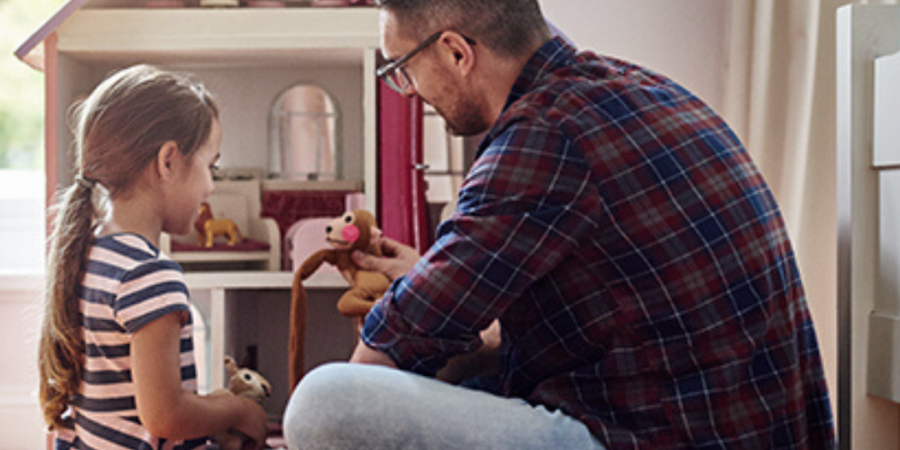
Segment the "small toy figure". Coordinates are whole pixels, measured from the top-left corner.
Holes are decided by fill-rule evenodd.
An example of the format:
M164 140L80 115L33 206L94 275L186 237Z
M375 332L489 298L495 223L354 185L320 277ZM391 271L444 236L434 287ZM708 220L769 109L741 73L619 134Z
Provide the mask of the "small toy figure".
M386 292L390 285L390 281L383 273L359 269L352 259L351 254L355 249L381 256L380 238L382 233L371 213L365 210L358 209L346 213L333 221L327 226L325 239L334 248L321 250L309 256L300 266L295 273L292 292L290 339L290 380L292 389L303 375L303 336L305 332L305 318L307 295L302 283L308 278L325 262L335 266L352 287L338 299L337 307L341 314L355 319L358 327L375 302Z
M242 241L242 236L237 226L232 220L223 218L214 218L211 208L208 202L203 202L200 207L199 215L197 219L194 223L194 227L198 234L198 246L209 248L213 246L215 236L219 235L223 235L227 236L229 240L227 245L234 246Z
M225 366L230 376L228 390L233 394L247 397L259 403L268 398L271 394L271 386L267 380L257 372L246 368L239 368L236 362L233 358L225 356ZM241 450L244 438L239 433L232 431L217 434L211 437L212 441L216 443L222 450Z

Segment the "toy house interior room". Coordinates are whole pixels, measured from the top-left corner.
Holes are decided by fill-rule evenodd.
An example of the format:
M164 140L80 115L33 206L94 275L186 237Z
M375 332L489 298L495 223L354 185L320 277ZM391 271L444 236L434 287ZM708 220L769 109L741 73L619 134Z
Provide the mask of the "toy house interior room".
M438 113L426 103L394 94L374 74L381 63L378 8L366 0L288 0L276 1L198 0L7 0L0 3L0 27L3 31L0 65L0 244L0 353L5 369L0 375L0 450L47 449L47 437L37 399L37 343L43 293L48 207L57 188L74 182L70 109L112 71L140 62L191 74L215 94L223 135L214 192L190 234L163 236L159 248L183 267L192 305L199 391L207 392L227 386L226 356L263 375L272 386L263 406L271 422L279 423L290 395L289 344L295 271L315 252L328 248L325 227L348 210L371 210L384 235L424 252L432 243L436 226L453 211L457 192L476 156L479 138L452 136ZM900 163L900 6L895 2L828 0L817 2L761 0L539 0L544 14L555 30L579 48L630 60L670 76L700 97L731 124L774 193L788 225L819 339L841 450L900 450L900 309L896 210L900 195L894 173ZM347 361L357 342L357 323L335 307L349 284L340 271L325 263L302 283L309 297L304 301L300 364L304 371L331 361ZM9 117L26 103L21 115L37 123L23 145L14 148L11 127L26 128Z

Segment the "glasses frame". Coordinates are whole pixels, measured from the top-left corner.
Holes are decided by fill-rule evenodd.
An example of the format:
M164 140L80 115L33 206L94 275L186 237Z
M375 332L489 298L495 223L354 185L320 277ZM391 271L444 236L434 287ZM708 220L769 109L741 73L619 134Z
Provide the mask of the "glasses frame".
M376 70L376 76L386 83L389 87L399 93L403 93L412 82L404 70L402 66L423 50L434 43L445 33L452 30L443 30L432 34L410 51L396 60L387 62ZM397 71L403 76L404 81L403 85L397 84L392 76ZM477 44L475 40L459 33L468 45L473 45Z

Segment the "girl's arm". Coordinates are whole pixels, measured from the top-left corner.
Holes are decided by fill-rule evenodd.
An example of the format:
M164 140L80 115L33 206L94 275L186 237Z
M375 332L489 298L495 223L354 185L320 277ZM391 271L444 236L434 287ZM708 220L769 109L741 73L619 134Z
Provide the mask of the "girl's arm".
M182 389L180 352L181 314L171 313L153 321L134 333L131 346L132 378L135 386L136 406L143 426L155 437L179 440L208 436L221 431L231 429L238 430L253 440L252 449L261 449L265 443L266 431L266 415L261 406L247 398L231 395L201 396Z

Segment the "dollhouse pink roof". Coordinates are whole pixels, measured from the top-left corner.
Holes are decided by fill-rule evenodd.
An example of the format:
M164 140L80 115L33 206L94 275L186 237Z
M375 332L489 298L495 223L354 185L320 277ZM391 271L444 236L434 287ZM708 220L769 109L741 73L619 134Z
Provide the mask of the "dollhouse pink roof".
M138 7L145 0L69 0L24 42L15 50L15 55L21 60L32 67L43 71L43 41L69 17L76 11L83 7L89 8L104 7Z
M16 49L15 53L18 58L30 66L43 71L43 41L72 14L84 5L89 0L71 0L67 2L55 13L35 32L23 43Z

